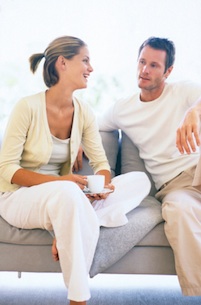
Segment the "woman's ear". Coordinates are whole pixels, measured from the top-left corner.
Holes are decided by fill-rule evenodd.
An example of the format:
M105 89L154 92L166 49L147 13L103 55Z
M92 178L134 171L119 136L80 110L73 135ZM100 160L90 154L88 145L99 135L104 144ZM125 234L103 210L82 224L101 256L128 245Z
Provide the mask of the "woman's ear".
M57 67L61 69L61 70L65 70L66 68L66 60L61 54L57 59L56 63Z

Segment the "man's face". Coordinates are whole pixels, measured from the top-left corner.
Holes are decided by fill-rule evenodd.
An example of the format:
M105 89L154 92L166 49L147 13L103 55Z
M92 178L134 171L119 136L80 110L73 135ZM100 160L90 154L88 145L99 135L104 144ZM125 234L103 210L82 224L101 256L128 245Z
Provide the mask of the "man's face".
M162 50L158 50L154 49L149 46L145 46L142 50L139 56L138 60L137 77L138 81L138 85L142 90L153 91L157 91L157 89L159 89L164 86L164 83L169 73L163 73L165 72L165 68L166 52Z

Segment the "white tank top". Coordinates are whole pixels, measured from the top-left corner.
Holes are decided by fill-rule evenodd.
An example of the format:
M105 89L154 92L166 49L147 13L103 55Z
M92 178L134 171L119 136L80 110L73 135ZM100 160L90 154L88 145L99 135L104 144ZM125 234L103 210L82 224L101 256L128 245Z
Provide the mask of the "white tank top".
M70 138L63 140L59 139L52 135L53 145L52 153L49 161L48 164L46 164L41 167L39 172L44 174L53 175L59 175L60 170L63 163L67 161L69 157L70 147L69 149L70 142Z

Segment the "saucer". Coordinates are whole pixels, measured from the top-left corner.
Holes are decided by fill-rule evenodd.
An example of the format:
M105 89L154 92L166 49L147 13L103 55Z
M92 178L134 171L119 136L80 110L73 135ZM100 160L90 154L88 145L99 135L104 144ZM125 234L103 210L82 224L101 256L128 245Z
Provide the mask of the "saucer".
M86 188L82 191L86 194L92 195L97 194L99 194L110 193L114 191L108 188L104 188L100 193L95 193L91 192L88 188Z

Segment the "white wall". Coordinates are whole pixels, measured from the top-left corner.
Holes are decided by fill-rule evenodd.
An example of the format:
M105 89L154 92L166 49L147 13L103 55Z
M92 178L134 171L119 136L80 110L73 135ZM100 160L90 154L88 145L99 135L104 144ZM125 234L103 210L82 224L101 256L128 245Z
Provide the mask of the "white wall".
M201 82L201 0L0 0L0 105L2 112L9 113L12 104L22 96L36 92L44 88L40 70L33 76L29 70L28 57L35 52L43 52L49 42L60 35L73 35L81 38L88 44L91 55L92 64L95 70L89 82L89 87L85 92L85 96L92 104L96 98L103 103L132 93L136 88L136 61L139 45L150 36L166 37L174 41L176 46L176 60L175 67L170 80L181 79L191 79ZM97 78L101 78L101 84L97 85ZM117 81L118 85L114 85L113 77ZM103 91L104 81L107 85Z

